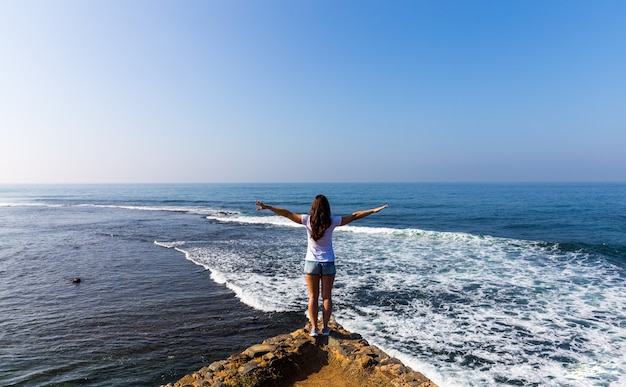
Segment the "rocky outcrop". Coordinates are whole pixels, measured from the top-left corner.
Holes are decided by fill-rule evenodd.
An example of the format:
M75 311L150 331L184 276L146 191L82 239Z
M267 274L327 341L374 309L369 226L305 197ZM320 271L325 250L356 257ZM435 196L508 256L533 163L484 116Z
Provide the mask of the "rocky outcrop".
M357 386L390 386L435 387L437 386L422 374L411 369L397 359L391 357L375 346L371 345L358 334L348 332L334 322L330 324L333 330L330 336L309 337L308 327L286 334L270 338L224 360L216 362L163 387L202 387L207 386L224 387L228 386L251 387L306 386L306 380L313 375L324 375L325 385Z

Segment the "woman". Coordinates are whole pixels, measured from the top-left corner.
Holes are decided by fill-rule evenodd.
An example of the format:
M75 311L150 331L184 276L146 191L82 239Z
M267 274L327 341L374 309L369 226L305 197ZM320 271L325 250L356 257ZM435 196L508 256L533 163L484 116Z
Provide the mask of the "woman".
M319 332L317 326L319 292L321 283L323 306L323 325L322 334L327 336L331 333L328 325L332 311L332 302L331 293L336 272L334 263L335 259L332 243L332 234L334 229L382 210L389 206L385 205L373 209L358 211L346 216L331 216L330 204L324 195L317 195L313 200L309 214L296 214L284 208L276 207L257 201L258 210L268 209L276 214L287 218L295 222L306 226L308 243L305 261L304 272L309 292L308 311L311 324L311 336L318 336Z

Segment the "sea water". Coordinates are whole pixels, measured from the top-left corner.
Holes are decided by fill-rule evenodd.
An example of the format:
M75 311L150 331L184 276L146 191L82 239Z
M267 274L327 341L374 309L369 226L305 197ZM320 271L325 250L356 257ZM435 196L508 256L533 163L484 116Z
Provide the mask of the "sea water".
M277 333L305 324L307 296L302 270L307 235L303 227L266 211L256 211L255 199L306 214L316 193L326 194L336 216L388 203L389 209L335 230L334 244L338 269L333 296L337 321L443 386L626 386L626 184L214 184L210 185L0 186L0 385L119 384L123 381L149 385L168 382ZM77 275L84 278L78 286L69 280Z

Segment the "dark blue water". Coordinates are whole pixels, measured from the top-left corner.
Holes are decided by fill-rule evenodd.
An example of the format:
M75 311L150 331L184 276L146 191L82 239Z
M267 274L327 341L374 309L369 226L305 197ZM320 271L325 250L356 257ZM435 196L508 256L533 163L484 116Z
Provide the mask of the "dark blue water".
M229 185L0 186L0 385L160 385L272 336L298 328L305 323L306 287L300 273L306 243L303 229L285 219L256 211L255 199L305 213L315 193L326 193L337 215L388 203L390 208L337 231L335 241L339 269L334 294L337 320L444 386L523 385L536 386L617 386L625 384L626 360L626 184L257 184ZM73 276L82 278L81 284L71 283Z
M278 314L260 312L240 303L229 289L210 280L210 273L185 259L177 252L160 248L153 243L154 238L207 232L210 227L202 217L169 213L164 217L159 211L131 211L112 208L34 206L0 207L1 231L0 238L0 386L57 386L84 385L155 386L176 380L189 372L238 352L268 336L280 334L300 327L304 322L304 317L294 313ZM81 277L81 284L71 283L73 277Z

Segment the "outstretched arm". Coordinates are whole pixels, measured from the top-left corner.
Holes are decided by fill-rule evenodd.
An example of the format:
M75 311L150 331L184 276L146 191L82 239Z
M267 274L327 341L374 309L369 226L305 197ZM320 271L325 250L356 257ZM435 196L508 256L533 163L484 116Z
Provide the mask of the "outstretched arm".
M388 205L385 204L385 205L375 208L367 210L357 211L351 214L351 215L344 216L343 215L342 220L340 225L345 225L355 220L361 219L372 214L380 211L383 209L388 208Z
M260 201L256 201L256 205L258 206L257 210L262 210L267 209L271 211L280 216L286 217L296 223L301 224L302 220L301 214L297 214L283 208L271 206L264 203Z

